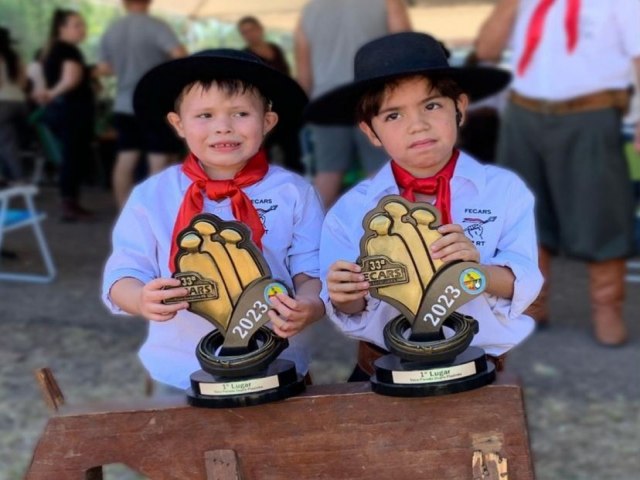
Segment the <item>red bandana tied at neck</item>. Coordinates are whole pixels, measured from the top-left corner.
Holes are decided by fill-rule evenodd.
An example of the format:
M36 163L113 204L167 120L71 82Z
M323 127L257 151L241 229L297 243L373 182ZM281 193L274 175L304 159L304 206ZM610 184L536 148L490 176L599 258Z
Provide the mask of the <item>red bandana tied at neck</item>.
M182 171L192 182L185 194L177 216L173 231L169 264L170 271L175 272L175 257L178 250L177 237L180 232L187 227L194 216L202 212L204 204L203 191L210 200L219 200L230 197L232 212L235 219L247 225L252 233L252 241L262 250L261 240L264 233L264 228L257 212L248 196L243 192L242 188L255 184L265 176L268 170L268 164L265 152L261 150L250 158L246 165L231 180L213 180L209 178L197 159L193 154L189 154L183 164Z
M415 200L415 192L436 196L436 205L442 214L442 224L447 224L451 223L451 217L450 210L451 206L450 189L450 183L457 161L459 154L459 150L454 150L452 155L445 166L433 176L424 178L417 178L407 171L398 165L395 161L391 160L391 167L397 184L402 190L401 196L413 203Z
M542 0L535 9L528 26L525 47L524 51L518 63L517 70L519 76L524 75L540 42L546 17L555 0ZM565 30L567 37L567 51L570 53L575 49L578 38L578 25L580 6L580 0L566 0L565 25Z

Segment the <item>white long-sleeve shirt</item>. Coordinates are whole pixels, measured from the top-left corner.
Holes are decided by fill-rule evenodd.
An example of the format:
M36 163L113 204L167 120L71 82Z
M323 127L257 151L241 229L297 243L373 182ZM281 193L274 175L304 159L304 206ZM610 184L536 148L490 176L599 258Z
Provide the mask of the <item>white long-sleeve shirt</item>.
M542 36L528 68L523 76L514 73L512 87L522 95L554 101L563 100L609 89L624 89L631 85L630 79L633 68L632 59L640 57L640 36L637 31L640 20L640 2L636 0L581 0L578 22L578 39L574 52L567 51L567 33L565 27L567 0L560 0L552 5L545 19ZM525 49L530 20L541 0L521 0L511 41L512 52L511 59L515 71Z
M522 313L538 295L543 281L537 262L537 244L534 219L534 198L522 181L513 173L499 167L481 164L461 151L451 182L451 211L453 222L461 225L480 253L480 264L506 266L512 270L515 276L513 299L500 298L484 293L458 309L461 313L471 315L479 322L480 328L472 343L485 349L488 354L501 355L522 341L533 330L534 321ZM362 220L366 213L376 206L383 196L400 193L389 162L373 178L363 181L343 196L327 214L323 225L320 247L320 275L324 281L330 265L339 260L355 261L359 255L359 243L364 232ZM398 310L384 302L369 296L365 310L352 316L338 311L330 303L325 281L321 294L329 316L339 329L349 336L371 342L385 349L383 331L385 324L398 315Z
M127 277L135 278L146 284L154 278L171 277L168 261L174 223L185 193L192 181L181 171L180 166L174 166L150 178L134 189L113 230L113 251L105 266L102 292L104 302L113 313L123 313L111 300L109 295L112 285L120 279ZM262 239L264 257L271 268L272 276L293 288L292 278L301 272L315 278L319 276L318 257L319 235L323 217L321 204L313 187L301 177L277 166L271 166L262 181L242 189L252 201L262 220L266 231ZM214 328L212 324L196 314L183 310L168 322L149 322L149 333L139 352L140 359L153 378L161 382L181 388L189 387L189 375L200 368L195 355L196 346L200 339ZM280 357L294 361L299 372L303 374L308 370L307 336L305 331L289 339L290 345ZM229 198L216 202L205 197L203 212L213 213L224 220L234 220Z

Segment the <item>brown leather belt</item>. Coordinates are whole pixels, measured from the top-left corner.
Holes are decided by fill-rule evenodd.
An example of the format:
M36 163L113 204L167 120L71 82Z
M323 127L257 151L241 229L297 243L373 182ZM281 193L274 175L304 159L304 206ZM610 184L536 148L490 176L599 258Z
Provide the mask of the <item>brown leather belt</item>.
M369 375L371 375L375 372L374 365L375 360L389 353L385 350L375 345L368 342L360 341L358 345L358 350L357 363L360 369ZM498 372L503 371L506 357L506 354L497 357L489 355L486 356L488 360L492 362Z
M630 90L605 90L590 94L559 101L550 101L523 96L514 91L510 92L510 101L516 105L536 113L559 115L563 115L609 108L613 107L621 110L624 114L628 110L630 99Z
M359 341L358 350L357 363L361 370L371 376L374 372L374 367L373 363L379 358L389 353L389 352L371 343L363 341Z

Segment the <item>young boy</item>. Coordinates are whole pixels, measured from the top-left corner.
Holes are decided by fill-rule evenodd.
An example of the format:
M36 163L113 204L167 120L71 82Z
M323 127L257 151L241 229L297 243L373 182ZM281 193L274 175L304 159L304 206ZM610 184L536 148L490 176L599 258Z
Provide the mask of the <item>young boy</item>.
M433 257L446 262L457 260L475 261L485 266L487 277L486 292L460 308L459 312L476 317L481 327L472 344L484 347L488 355L498 357L520 342L532 331L534 321L523 313L539 292L543 280L538 269L532 195L516 175L495 166L482 165L455 147L459 127L463 122L469 99L477 99L502 89L509 79L508 73L486 68L460 69L450 67L440 45L431 36L415 33L401 33L372 41L361 48L355 59L356 82L332 91L310 105L307 113L310 120L328 123L356 121L372 143L383 147L392 159L373 177L360 183L342 197L326 216L321 236L320 257L321 278L326 278L322 294L329 317L347 335L360 339L359 358L352 380L367 379L372 372L372 362L384 352L383 326L400 313L394 307L369 296L367 283L355 262L363 233L362 218L384 195L399 194L410 200L434 203L443 213L443 224L438 231L444 236L432 244Z
M186 142L190 152L182 166L174 166L152 177L134 189L113 230L113 252L104 268L103 299L112 312L142 316L149 321L149 334L138 355L154 380L179 388L188 387L190 374L200 368L195 355L196 343L213 328L208 321L186 310L188 303L165 305L162 300L187 294L177 279L171 279L176 236L194 216L204 211L226 220L238 220L250 226L252 239L261 249L274 277L283 281L296 291L294 298L281 294L272 299L273 307L269 314L274 332L283 337L291 337L289 348L280 356L294 361L299 373L306 374L309 363L301 330L324 315L324 306L319 297L321 283L318 277L318 236L323 216L320 202L311 185L299 176L276 166L269 166L261 146L265 137L281 117L289 119L299 116L306 102L306 96L293 80L267 66L252 54L229 50L211 50L169 62L153 69L138 84L134 97L135 110L142 120L151 124L166 119Z

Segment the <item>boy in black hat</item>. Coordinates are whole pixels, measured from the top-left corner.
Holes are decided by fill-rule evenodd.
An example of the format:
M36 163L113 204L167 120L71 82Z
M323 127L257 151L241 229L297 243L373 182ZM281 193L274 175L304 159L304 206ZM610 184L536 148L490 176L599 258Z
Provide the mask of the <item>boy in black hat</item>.
M322 294L329 317L345 334L360 339L359 358L352 380L367 379L372 372L372 362L384 352L383 326L400 313L394 307L369 296L367 283L355 261L363 233L362 218L384 195L399 194L410 200L434 203L442 213L441 238L432 244L432 258L447 262L457 260L475 261L484 265L487 273L486 292L460 308L460 312L475 317L481 325L473 343L482 347L490 356L499 357L524 339L533 330L533 320L523 313L539 292L543 280L538 269L532 195L517 176L501 168L481 164L456 148L458 129L463 124L468 103L500 90L509 82L509 74L496 69L479 67L471 69L451 68L439 43L430 36L417 33L401 33L374 40L361 48L355 58L355 81L326 94L312 103L306 112L309 120L325 123L357 122L373 144L384 147L391 159L375 176L362 182L342 197L326 216L322 231L320 251L321 278L326 278Z
M252 54L225 49L207 51L157 66L141 79L134 96L134 108L143 121L153 124L166 119L186 142L190 152L182 166L174 166L152 177L134 189L115 226L113 234L113 252L104 270L103 301L116 313L125 312L150 319L149 334L138 355L155 381L181 388L188 387L190 374L199 368L194 352L199 339L213 328L210 323L186 310L188 303L165 305L162 300L187 294L179 281L171 278L176 252L176 236L199 212L210 212L225 220L240 220L252 231L252 239L261 249L274 277L284 281L295 290L295 299L281 293L272 299L273 309L268 312L274 331L282 337L291 337L324 315L324 306L318 295L321 285L318 276L318 237L323 215L319 200L311 185L299 176L276 166L269 166L261 143L280 117L294 120L299 117L307 97L293 80L269 67ZM295 335L282 357L295 361L298 371L304 374L309 369L303 335Z

